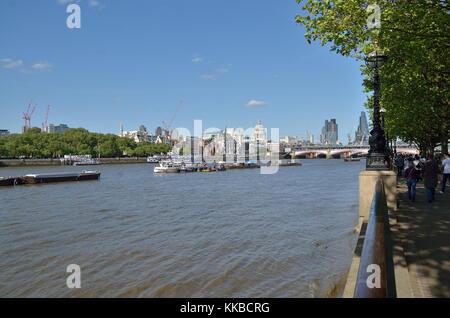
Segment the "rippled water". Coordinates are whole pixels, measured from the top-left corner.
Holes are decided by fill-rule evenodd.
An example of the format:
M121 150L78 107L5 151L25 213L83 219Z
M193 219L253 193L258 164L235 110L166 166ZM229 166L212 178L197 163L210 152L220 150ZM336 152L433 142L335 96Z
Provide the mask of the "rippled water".
M260 175L258 169L236 170L218 173L205 173L154 175L150 164L98 166L102 173L100 181L0 188L0 296L5 297L112 297L304 297L327 296L335 286L341 284L350 264L355 238L352 231L357 221L357 180L364 163L346 163L340 160L303 160L303 167L284 167L276 175ZM0 168L0 175L19 175L30 172L82 170L78 167ZM71 290L66 287L66 266L74 263L81 267L81 289Z

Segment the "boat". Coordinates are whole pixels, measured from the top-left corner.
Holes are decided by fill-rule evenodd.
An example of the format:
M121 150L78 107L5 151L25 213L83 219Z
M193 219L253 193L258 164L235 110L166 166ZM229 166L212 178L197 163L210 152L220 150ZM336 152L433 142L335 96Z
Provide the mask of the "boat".
M98 171L83 171L80 173L57 173L35 174L28 174L22 177L24 184L30 184L51 183L57 182L76 181L99 180L101 173Z
M94 165L99 165L101 164L99 160L93 158L90 158L86 159L82 159L84 160L74 162L74 166Z
M351 157L353 158L345 158L344 161L347 162L357 162L361 161L361 158L355 158Z
M160 158L152 156L148 156L147 159L147 163L158 163L160 162Z
M161 161L159 164L159 166L154 167L154 173L177 173L180 171L181 165L175 163L171 161Z
M186 172L194 172L195 170L195 168L191 166L183 166L179 168L179 172L181 173L182 172L188 173Z
M219 165L216 170L219 171L226 171L226 168L224 164L219 164Z
M0 177L0 186L13 186L23 184L23 180L19 177Z
M214 172L218 171L214 168L206 168L208 169L204 169L200 170L200 172L204 172L205 173L210 172Z
M206 164L202 166L199 171L202 172L216 172L217 170L215 163L214 165L208 165Z

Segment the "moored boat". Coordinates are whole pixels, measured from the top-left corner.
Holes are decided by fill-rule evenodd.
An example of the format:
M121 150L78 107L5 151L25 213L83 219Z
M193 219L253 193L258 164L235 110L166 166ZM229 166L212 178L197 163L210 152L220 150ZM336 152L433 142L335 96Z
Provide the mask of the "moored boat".
M160 158L154 156L150 156L148 157L147 158L147 163L158 163L160 162Z
M351 157L353 158L345 158L344 161L347 162L357 162L361 161L361 158L357 158Z
M73 166L78 166L95 165L99 165L101 164L99 160L92 158L88 158L90 159L86 159L79 161L74 162Z
M98 180L101 173L98 171L83 171L80 173L57 173L35 174L28 174L22 177L25 184L30 184L51 183L58 182L75 181Z
M23 184L23 180L19 177L0 177L0 186L11 186Z
M191 166L183 166L179 168L179 172L194 172L195 170L195 168Z
M154 172L157 173L178 173L180 170L180 165L170 161L161 161L159 164L159 166L154 167Z

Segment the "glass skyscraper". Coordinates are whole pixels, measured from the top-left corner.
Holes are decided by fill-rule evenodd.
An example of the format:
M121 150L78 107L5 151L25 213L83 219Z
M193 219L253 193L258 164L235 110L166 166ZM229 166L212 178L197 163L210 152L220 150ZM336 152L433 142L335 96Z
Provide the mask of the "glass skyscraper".
M338 143L338 126L336 120L337 119L331 119L329 120L325 120L325 124L323 128L322 129L321 140L321 144L328 145L337 145Z
M354 144L357 145L368 145L369 137L369 128L367 119L366 115L364 111L362 111L359 119L359 123L357 131L355 133L355 139Z

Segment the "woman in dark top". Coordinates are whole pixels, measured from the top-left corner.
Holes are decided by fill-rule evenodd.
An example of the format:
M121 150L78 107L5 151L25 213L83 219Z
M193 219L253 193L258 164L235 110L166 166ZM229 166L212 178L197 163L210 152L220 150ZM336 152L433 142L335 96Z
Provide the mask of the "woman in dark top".
M407 180L408 191L408 195L409 199L413 202L415 202L416 194L416 187L417 183L420 178L420 170L417 169L413 161L409 161L409 166L405 171L405 177Z
M427 160L422 168L424 181L424 185L426 189L428 202L431 203L435 200L435 189L438 185L438 181L439 167L437 163L434 159L432 155L427 157Z

